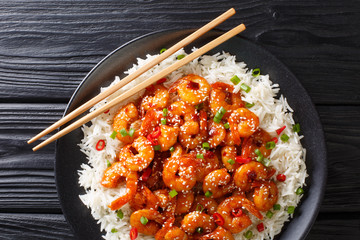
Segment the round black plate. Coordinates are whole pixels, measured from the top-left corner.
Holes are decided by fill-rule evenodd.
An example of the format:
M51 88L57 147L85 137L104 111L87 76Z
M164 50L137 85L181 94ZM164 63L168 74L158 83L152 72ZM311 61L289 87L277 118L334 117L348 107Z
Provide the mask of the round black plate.
M278 60L271 54L262 48L240 37L234 37L211 51L210 54L220 51L225 51L236 55L238 61L244 61L251 68L260 67L262 74L269 74L272 81L280 84L281 92L287 98L290 105L295 110L294 119L301 124L301 133L305 136L301 143L307 150L306 162L308 173L306 193L296 211L292 220L286 224L281 234L276 238L282 240L289 239L293 240L305 238L317 216L323 195L326 181L326 150L323 131L318 115L310 98L295 76ZM79 128L57 141L55 170L57 189L63 212L73 231L79 239L101 239L100 227L92 217L89 210L83 205L78 196L85 192L78 184L78 172L81 164L87 162L85 155L81 153L78 145L83 136L82 132ZM100 87L109 85L116 75L123 77L123 72L132 66L136 61L137 57L145 58L146 54L157 54L161 48L168 48L195 30L172 30L153 33L136 39L120 47L106 57L87 75L73 95L65 112L67 114L100 92ZM199 39L186 49L188 53L193 46L200 47L223 33L214 30Z

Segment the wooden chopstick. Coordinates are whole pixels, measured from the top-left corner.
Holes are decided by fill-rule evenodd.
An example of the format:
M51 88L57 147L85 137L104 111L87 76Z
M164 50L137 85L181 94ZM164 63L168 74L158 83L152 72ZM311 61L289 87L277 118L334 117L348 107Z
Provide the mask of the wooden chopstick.
M199 57L207 52L236 35L245 30L245 24L241 24L227 32L210 42L205 45L199 49L193 52L182 59L175 62L174 64L155 74L153 76L142 82L135 87L125 92L106 104L83 117L52 136L32 149L35 151L41 148L63 136L86 123L97 116L101 114L108 109L116 105L125 99L137 93L141 90L154 83L172 72L177 69L183 66L198 57Z
M109 88L105 91L99 94L73 111L38 134L29 140L28 143L29 144L37 140L58 128L81 114L102 100L115 92L154 66L170 56L180 49L192 42L233 15L235 14L235 10L232 8L230 9L196 31L173 46L157 57L152 61L146 64L137 70L133 73L124 78L117 84Z

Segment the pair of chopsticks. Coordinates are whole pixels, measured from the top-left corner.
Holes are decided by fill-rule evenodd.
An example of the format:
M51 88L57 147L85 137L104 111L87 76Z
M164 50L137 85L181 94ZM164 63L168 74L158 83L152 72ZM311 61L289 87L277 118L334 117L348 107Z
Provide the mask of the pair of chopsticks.
M137 93L162 78L212 49L236 35L245 30L245 24L240 24L212 41L173 64L165 69L142 82L135 87L125 92L106 104L99 108L76 121L52 136L33 148L33 152L60 138L70 132L88 122L92 119L118 104L125 99ZM151 68L170 56L180 49L192 42L230 17L235 14L235 10L232 8L193 33L176 44L161 54L152 61L146 64L131 74L122 79L120 82L106 90L82 105L29 140L28 143L30 144L51 132L83 113L94 105L115 92Z

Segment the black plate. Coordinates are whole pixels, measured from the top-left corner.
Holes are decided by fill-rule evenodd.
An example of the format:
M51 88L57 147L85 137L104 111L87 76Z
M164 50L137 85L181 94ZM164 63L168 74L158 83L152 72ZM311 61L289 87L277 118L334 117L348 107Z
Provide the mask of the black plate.
M225 51L236 55L238 61L244 61L251 68L260 67L262 74L269 74L272 81L280 84L281 92L287 98L290 105L295 110L294 119L301 124L301 132L305 137L302 141L303 146L307 149L306 163L308 171L307 186L305 195L296 210L293 218L285 227L282 232L277 238L282 240L289 239L293 240L305 238L315 220L319 210L324 191L326 179L326 150L323 131L319 118L311 99L297 79L283 64L267 51L251 42L240 37L234 37L210 52L210 54L220 51ZM83 205L78 196L85 192L78 184L78 172L81 164L87 162L85 155L81 153L77 145L83 137L82 131L78 129L57 141L55 170L57 189L63 213L71 226L76 236L80 239L101 239L100 227L92 217L89 210ZM123 72L133 65L138 57L144 58L146 54L157 54L161 48L168 48L195 30L171 30L149 34L136 39L120 47L106 57L87 75L73 95L64 114L71 111L99 93L100 87L109 85L116 75L123 76ZM210 32L192 44L187 51L193 46L199 47L223 33L215 30Z

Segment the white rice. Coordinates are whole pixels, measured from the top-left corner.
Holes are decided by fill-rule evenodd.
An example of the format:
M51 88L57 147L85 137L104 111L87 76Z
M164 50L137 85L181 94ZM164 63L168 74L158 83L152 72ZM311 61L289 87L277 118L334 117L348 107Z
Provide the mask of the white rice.
M302 137L292 131L292 127L295 123L292 116L293 111L288 104L284 96L276 97L279 91L279 85L271 82L268 75L252 76L252 70L247 68L245 63L236 61L236 57L224 52L210 56L206 55L195 60L167 76L169 80L165 84L166 88L182 76L192 73L202 76L211 84L220 81L233 85L230 81L231 76L237 75L241 79L241 83L235 86L235 91L239 91L242 82L251 87L249 94L242 91L244 101L255 104L251 109L260 119L260 127L269 132L273 137L277 136L276 130L285 125L284 133L290 137L287 143L283 143L280 139L270 156L271 164L278 172L286 175L286 182L277 184L279 191L279 198L278 202L281 206L281 210L273 211L274 215L271 219L265 218L261 221L249 214L254 224L239 234L234 235L235 239L244 239L243 233L250 229L254 234L253 239L272 239L275 235L280 233L285 222L289 220L291 216L287 213L286 206L297 206L302 196L294 194L297 189L305 184L306 173L305 156L306 152L299 141ZM112 131L112 118L121 106L139 97L142 92L112 109L106 114L102 114L91 121L91 126L83 126L84 137L79 145L83 153L87 156L88 164L83 164L79 173L79 184L86 190L86 194L79 196L83 203L90 209L93 216L100 225L100 230L105 230L104 239L111 240L122 239L130 239L129 234L131 228L129 221L131 211L128 204L123 207L124 217L121 221L114 211L110 211L107 205L112 201L125 192L125 185L121 184L115 189L107 189L100 184L104 171L107 167L107 160L112 163L120 148L121 144L119 140L109 138ZM121 93L163 69L171 65L179 54L186 54L182 49L144 74L107 99L94 106L91 111L101 106ZM138 63L125 73L130 74L141 66L150 61L156 56L147 55L146 59L137 59ZM96 143L101 139L105 139L106 147L101 152L95 149ZM259 234L256 227L259 222L264 222L265 230ZM155 238L139 234L138 239L153 239ZM116 77L112 85L120 81L120 77ZM118 231L113 233L112 229Z

